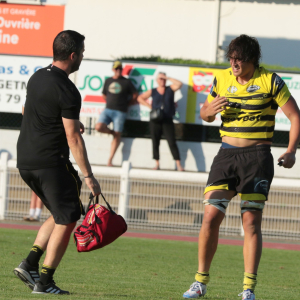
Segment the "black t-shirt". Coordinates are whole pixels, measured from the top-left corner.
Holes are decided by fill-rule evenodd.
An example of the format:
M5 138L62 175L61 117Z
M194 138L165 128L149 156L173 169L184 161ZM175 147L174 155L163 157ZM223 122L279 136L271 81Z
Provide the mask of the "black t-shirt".
M165 89L165 94L163 95L159 94L156 88L152 90L151 97L152 95L152 109L162 108L161 107L163 102L164 106L163 111L165 117L168 118L173 118L175 111L174 92L169 85Z
M75 86L64 71L54 66L49 65L48 67L39 70L31 76L28 82L25 110L22 122L21 129L17 145L17 167L20 169L40 169L57 166L66 163L69 159L69 149L62 119L63 118L78 120L81 106L81 95Z
M122 76L123 77L117 78L119 79L110 78L106 79L103 89L103 94L106 95L106 108L107 108L124 112L127 112L128 106L133 94L137 91L130 80Z

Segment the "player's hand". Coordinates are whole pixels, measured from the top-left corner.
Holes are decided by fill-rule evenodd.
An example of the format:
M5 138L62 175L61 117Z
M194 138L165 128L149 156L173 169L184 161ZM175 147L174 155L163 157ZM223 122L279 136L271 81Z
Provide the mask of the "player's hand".
M225 105L229 104L227 98L219 95L217 95L214 100L210 102L206 108L206 110L205 112L208 117L213 117L218 113L223 111L224 109L225 111Z
M79 121L80 125L80 133L83 134L85 132L85 128L83 124L80 122Z
M97 181L93 175L91 177L85 178L85 182L88 187L91 191L94 197L95 196L100 195L101 193L101 188L98 181Z
M287 152L283 154L278 158L278 160L279 164L282 160L282 166L285 168L292 168L294 165L296 160L295 153L293 152Z

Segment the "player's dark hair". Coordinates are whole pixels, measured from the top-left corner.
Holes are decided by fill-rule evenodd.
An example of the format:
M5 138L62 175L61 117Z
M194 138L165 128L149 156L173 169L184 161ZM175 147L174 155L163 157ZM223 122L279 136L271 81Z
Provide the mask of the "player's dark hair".
M256 38L255 37L251 37L243 34L238 37L232 40L227 49L226 53L226 57L229 61L231 56L232 58L234 54L235 58L238 58L245 62L252 62L256 68L259 67L259 63L261 56L261 49L259 44Z
M70 30L66 30L61 32L55 37L53 44L53 57L54 61L62 61L67 60L70 54L74 52L78 55L79 55L81 50L82 50L83 44L84 39L85 41L85 37L79 33L75 31Z

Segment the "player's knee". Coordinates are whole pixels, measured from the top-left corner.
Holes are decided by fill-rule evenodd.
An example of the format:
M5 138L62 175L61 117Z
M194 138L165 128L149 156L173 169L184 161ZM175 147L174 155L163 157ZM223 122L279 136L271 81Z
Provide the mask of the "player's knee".
M230 200L224 198L222 199L206 199L202 202L206 205L211 205L215 207L219 210L225 214Z
M213 232L215 230L219 230L220 223L219 225L218 219L216 215L209 214L205 214L202 223L201 228L207 233Z
M255 211L262 212L264 208L265 204L265 201L256 202L254 201L242 200L241 203L241 212L242 214L248 211Z
M252 235L257 234L261 232L261 222L257 222L253 220L243 220L243 227L244 231L246 234L250 234Z

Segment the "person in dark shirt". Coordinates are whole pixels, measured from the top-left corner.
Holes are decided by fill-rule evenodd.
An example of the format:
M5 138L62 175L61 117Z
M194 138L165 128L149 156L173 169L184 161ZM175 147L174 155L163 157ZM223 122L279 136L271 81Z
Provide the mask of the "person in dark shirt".
M130 80L122 76L122 63L119 61L114 61L113 68L114 76L110 78L106 79L103 89L103 97L106 101L106 107L99 117L98 121L95 126L95 128L98 132L110 134L113 136L110 153L107 165L112 167L112 160L119 145L120 144L121 136L126 118L128 106L134 104L138 95L137 91ZM113 121L113 130L109 129L108 126Z
M14 269L14 273L35 293L40 294L52 293L57 294L70 294L60 289L53 280L53 275L63 256L68 245L71 233L84 210L80 198L80 191L82 183L77 172L73 167L69 159L69 148L85 178L85 183L94 195L99 195L101 191L99 184L93 175L82 136L84 129L78 118L81 106L81 96L75 85L68 79L68 75L78 70L83 58L84 46L84 36L75 31L67 30L59 33L54 40L53 47L53 64L39 70L31 76L27 88L26 107L17 144L17 164L21 177L43 202L51 214L39 230L33 246L27 258L22 261L18 267ZM47 250L40 276L39 271L39 263L41 256Z
M43 203L39 197L32 191L31 195L31 199L29 212L28 216L24 216L23 219L24 221L35 222L39 222L43 206ZM22 115L24 115L25 105L25 101L23 101L22 108Z
M173 78L166 77L166 74L162 72L158 73L157 81L158 87L147 91L142 94L138 96L138 102L143 105L147 106L151 109L161 108L163 102L163 119L160 121L155 120L150 120L150 131L152 140L153 148L153 158L156 162L154 169L157 170L160 168L159 163L159 150L160 140L163 133L169 145L171 152L176 163L177 169L179 171L185 171L181 165L179 151L176 143L175 136L175 130L173 122L173 117L175 114L175 110L174 93L181 88L182 84L180 81ZM151 106L145 101L150 97L152 97L152 104ZM168 79L172 83L170 86L166 86L166 82Z

